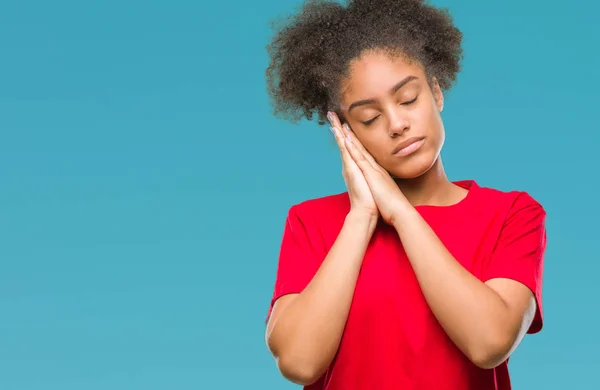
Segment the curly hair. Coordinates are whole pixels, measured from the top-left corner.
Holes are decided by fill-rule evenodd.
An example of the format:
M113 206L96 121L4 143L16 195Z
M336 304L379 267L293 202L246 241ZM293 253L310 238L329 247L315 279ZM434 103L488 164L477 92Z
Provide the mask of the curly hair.
M453 21L447 10L426 4L426 0L348 0L346 7L334 1L308 0L302 6L299 12L274 24L275 33L267 48L270 58L270 63L266 71L267 84L274 115L294 122L304 118L311 120L317 115L319 124L325 124L327 111L337 111L341 82L348 74L350 62L370 50L379 49L391 54L399 54L422 65L429 79L435 78L442 90L447 90L452 86L461 67L462 51L462 33L453 25Z

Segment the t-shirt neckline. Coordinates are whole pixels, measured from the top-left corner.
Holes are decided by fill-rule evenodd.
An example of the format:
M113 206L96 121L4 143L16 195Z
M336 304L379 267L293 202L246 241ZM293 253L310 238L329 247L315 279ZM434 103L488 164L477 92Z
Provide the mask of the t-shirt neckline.
M479 187L475 180L461 180L459 181L453 181L452 183L461 187L468 190L466 195L461 200L456 203L449 205L428 205L428 204L413 206L418 210L454 210L463 207L471 201L474 195Z

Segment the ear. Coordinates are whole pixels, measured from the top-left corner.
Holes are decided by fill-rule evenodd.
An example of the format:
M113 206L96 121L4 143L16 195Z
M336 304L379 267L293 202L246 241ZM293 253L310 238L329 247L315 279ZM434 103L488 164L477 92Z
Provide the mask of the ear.
M444 107L444 95L440 86L436 78L434 77L433 76L431 85L433 94L438 108L439 112L442 112Z

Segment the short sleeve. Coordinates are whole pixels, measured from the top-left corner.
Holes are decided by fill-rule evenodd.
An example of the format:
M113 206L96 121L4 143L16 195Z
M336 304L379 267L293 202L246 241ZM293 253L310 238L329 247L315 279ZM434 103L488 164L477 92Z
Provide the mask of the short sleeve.
M268 320L275 301L284 295L298 293L302 292L311 280L318 269L320 263L313 248L312 241L309 235L309 231L297 213L297 206L292 206L289 211L286 220L280 249L277 269L274 290L267 317Z
M536 314L528 333L537 333L542 329L543 323L542 290L542 282L546 244L546 231L545 227L546 213L542 206L526 193L520 193L512 205L501 230L500 235L490 259L484 270L484 281L496 278L508 278L519 282L525 285L534 293L537 304Z

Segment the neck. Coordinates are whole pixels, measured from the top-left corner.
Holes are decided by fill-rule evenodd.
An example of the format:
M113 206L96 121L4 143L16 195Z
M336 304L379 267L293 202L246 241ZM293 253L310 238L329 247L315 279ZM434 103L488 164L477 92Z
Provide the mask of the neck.
M396 179L396 182L404 195L413 206L422 205L435 205L442 206L455 203L460 200L461 194L465 191L454 184L449 180L446 174L440 157L439 156L433 166L424 174L416 178L410 179Z

